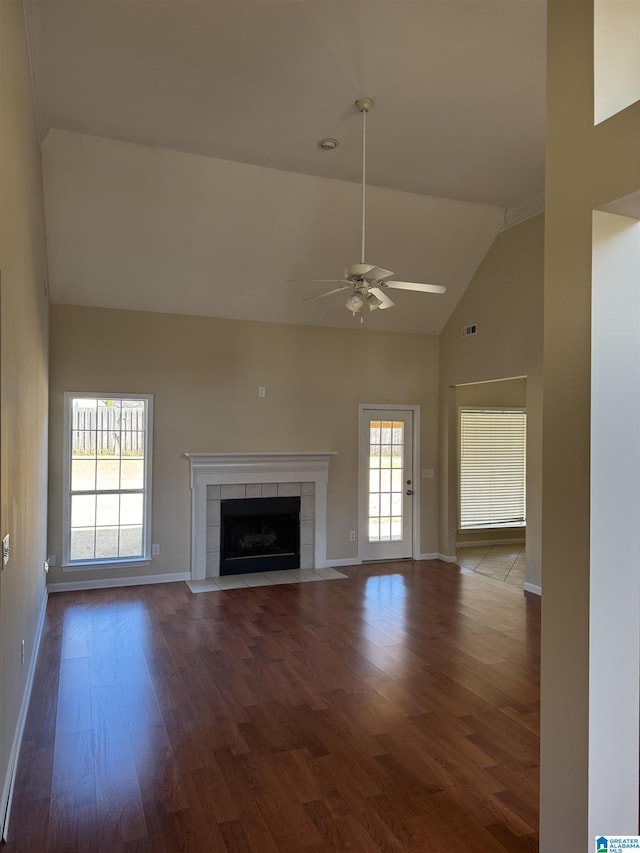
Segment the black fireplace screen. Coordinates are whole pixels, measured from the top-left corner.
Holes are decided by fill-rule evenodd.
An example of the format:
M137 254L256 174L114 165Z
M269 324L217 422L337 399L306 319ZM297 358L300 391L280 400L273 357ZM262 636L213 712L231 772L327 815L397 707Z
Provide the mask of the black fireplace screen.
M221 538L220 571L221 575L300 568L300 497L275 497L226 500L221 501Z

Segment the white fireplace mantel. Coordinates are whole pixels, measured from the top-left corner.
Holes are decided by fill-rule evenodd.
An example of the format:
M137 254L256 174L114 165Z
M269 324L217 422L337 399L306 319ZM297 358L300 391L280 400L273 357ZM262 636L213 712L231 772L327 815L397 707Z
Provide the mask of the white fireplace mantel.
M295 453L276 452L238 453L206 453L186 452L190 465L192 499L191 540L191 576L193 580L203 580L207 574L206 560L207 486L214 485L311 482L315 487L314 569L326 567L326 504L329 461L337 452L317 452Z

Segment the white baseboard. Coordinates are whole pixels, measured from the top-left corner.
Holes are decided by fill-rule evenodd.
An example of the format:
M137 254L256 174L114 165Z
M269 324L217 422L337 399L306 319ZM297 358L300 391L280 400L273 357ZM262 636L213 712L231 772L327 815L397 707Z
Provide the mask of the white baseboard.
M55 592L121 587L142 585L174 582L190 580L192 575L188 572L182 572L178 573L163 574L117 578L51 583L47 586L50 593Z
M6 842L8 830L15 777L15 773L19 756L34 679L40 644L42 636L46 613L46 608L48 597L48 591L46 588L43 599L36 629L34 646L26 681L24 693L16 726L7 769L2 791L2 799L0 805L0 813L2 817L2 826L1 839Z
M439 555L436 552L432 553L420 554L417 556L413 558L418 561L427 560L434 560L439 559Z
M457 559L456 555L451 556L442 554L436 554L435 559L449 563L456 563Z
M362 561L355 557L350 558L334 559L325 559L326 567L354 566L357 565L361 565Z
M539 596L543 595L542 594L542 589L540 585L533 584L524 582L523 588L525 591L533 593Z
M499 545L508 545L515 544L524 545L526 541L525 538L515 538L511 539L503 539L487 540L467 541L461 542L456 544L456 548L460 549L468 547L477 547Z

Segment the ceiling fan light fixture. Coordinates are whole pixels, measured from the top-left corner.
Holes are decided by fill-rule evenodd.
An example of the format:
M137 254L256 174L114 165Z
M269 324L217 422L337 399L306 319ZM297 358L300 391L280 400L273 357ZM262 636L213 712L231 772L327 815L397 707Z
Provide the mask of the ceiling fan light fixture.
M382 305L382 301L376 296L371 292L367 297L366 302L369 307L370 311L377 309Z
M345 307L354 314L362 310L364 306L364 299L357 293L352 293L347 299L345 303Z

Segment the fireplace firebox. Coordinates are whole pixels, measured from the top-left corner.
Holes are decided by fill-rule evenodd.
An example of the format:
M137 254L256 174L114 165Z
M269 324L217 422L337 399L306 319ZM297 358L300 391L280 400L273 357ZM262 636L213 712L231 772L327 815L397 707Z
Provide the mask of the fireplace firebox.
M257 498L222 500L220 505L221 519L220 575L293 569L300 568L300 497L263 497Z

